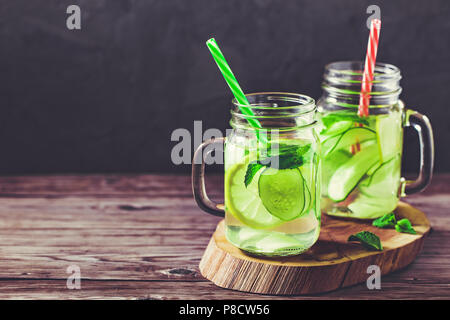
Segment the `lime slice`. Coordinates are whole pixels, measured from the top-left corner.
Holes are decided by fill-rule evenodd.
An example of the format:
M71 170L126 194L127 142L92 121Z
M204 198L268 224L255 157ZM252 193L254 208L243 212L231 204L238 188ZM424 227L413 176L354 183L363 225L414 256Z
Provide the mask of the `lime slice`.
M248 158L245 162L236 164L226 170L225 177L225 201L227 213L231 213L234 217L244 224L252 228L259 229L271 228L283 223L283 221L272 215L266 210L259 197L258 190L258 180L263 170L259 170L255 175L251 183L246 188L244 184L244 179L249 161Z
M362 178L372 166L376 164L379 160L377 156L378 154L378 147L374 140L365 143L362 151L357 153L350 159L339 167L331 177L328 186L328 194L329 198L336 202L344 201L348 195L355 188Z
M385 115L381 115L376 117L376 131L380 157L381 162L384 162L391 158L395 155L401 152L402 137L401 136L401 117L396 113Z
M283 170L267 167L261 174L259 178L259 194L262 202L266 209L273 215L284 221L289 221L299 217L302 213L305 206L305 197L310 198L310 192L306 193L304 179L299 169L281 169Z

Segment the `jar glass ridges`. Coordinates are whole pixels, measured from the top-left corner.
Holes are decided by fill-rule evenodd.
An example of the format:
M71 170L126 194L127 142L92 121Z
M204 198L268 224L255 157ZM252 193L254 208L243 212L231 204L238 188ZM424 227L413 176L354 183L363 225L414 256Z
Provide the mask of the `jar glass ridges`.
M301 253L311 247L318 238L320 227L320 170L319 143L314 120L315 107L314 100L304 95L280 93L262 93L247 95L255 119L261 124L262 130L249 126L248 116L242 114L237 103L233 101L231 125L233 129L226 139L225 146L225 207L226 237L234 245L248 252L265 255L288 255ZM257 138L258 134L267 137L267 143Z
M322 210L330 215L369 219L376 218L394 210L402 193L402 187L415 192L422 190L428 183L431 176L433 157L432 131L427 118L416 112L406 110L399 97L401 90L399 83L401 77L399 69L392 65L381 63L376 64L370 101L369 116L359 117L357 112L359 104L363 66L363 62L336 62L326 66L322 87L324 92L317 105L320 124L319 132L321 141L323 170L322 181ZM427 168L422 168L415 187L404 183L401 177L401 164L403 140L403 127L409 124L409 117L418 123L414 128L427 137L420 140L422 161L427 164Z

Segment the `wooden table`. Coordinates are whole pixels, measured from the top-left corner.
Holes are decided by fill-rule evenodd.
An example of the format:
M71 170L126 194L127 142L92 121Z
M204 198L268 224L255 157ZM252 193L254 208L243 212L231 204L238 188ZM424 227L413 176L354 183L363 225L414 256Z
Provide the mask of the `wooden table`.
M198 209L191 195L190 178L186 176L162 175L90 175L86 176L33 176L0 178L0 299L180 299L286 299L286 297L261 296L222 289L203 279L198 270L199 261L219 218L210 216ZM450 298L450 174L435 176L432 184L424 193L410 197L405 200L428 214L433 229L425 242L424 249L415 262L405 269L381 278L382 290L370 290L363 284L333 292L314 296L287 297L291 299L400 299ZM69 290L66 285L69 266L79 267L81 274L81 290ZM220 176L209 177L208 188L215 198L221 199L222 189Z

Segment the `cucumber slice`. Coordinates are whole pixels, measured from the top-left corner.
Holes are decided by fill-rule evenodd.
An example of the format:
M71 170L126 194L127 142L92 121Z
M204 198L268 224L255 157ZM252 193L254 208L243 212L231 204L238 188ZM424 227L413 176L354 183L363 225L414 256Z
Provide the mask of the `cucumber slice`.
M396 156L378 166L378 168L368 177L361 182L359 188L362 193L367 196L374 198L392 197L396 197L398 192L398 188L400 181L400 160L399 156Z
M267 167L261 174L259 178L259 196L264 206L270 214L284 221L289 221L299 217L302 213L305 206L305 184L303 176L298 168L292 169L278 169Z
M336 135L340 134L353 127L354 123L355 122L349 121L337 121L339 122L334 122L333 124L326 128L322 130L320 134L323 135Z
M386 197L374 198L368 197L361 193L356 200L347 206L352 212L346 216L356 217L362 219L374 219L379 217L385 214L393 211L396 207L398 200L396 197Z
M350 152L343 149L339 149L330 154L325 161L322 162L322 185L324 186L328 185L328 182L333 174L335 173L336 168L337 168L352 158L352 154ZM328 190L324 189L323 191L324 193Z
M357 142L362 143L366 141L372 140L376 140L376 133L374 130L364 127L355 127L347 130L343 134L331 137L323 141L322 145L323 155L326 156L336 150L348 147L356 143Z
M401 118L401 114L397 112L386 115L381 115L376 117L376 125L377 139L379 147L380 157L381 161L385 162L396 154L402 151L402 139Z
M337 135L326 138L325 140L321 142L321 152L323 156L325 156L331 153L332 150L335 149L335 146L342 136L341 134L339 135Z
M370 176L383 164L378 163L377 163L371 167L367 172L367 177L368 175L370 179Z
M378 147L375 140L365 144L363 150L354 155L351 159L346 162L339 167L332 176L328 184L328 194L329 198L336 202L343 201L357 185L369 169L379 161L378 154Z

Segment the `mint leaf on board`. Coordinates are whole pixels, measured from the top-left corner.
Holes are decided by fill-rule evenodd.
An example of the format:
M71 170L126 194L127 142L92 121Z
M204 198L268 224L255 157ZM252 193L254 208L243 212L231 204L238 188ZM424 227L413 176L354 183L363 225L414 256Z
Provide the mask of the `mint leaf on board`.
M246 187L250 184L253 179L253 178L258 171L264 166L260 164L252 162L247 166L246 175L245 173L244 183Z
M381 242L378 236L368 231L362 231L360 232L350 236L347 241L357 241L361 243L364 247L370 250L382 251L383 249Z
M395 226L395 228L398 232L405 233L413 234L417 234L415 230L413 228L410 221L406 218L399 220Z
M383 216L373 221L372 225L379 228L394 228L396 224L396 220L395 215L392 211L391 213L386 214Z

